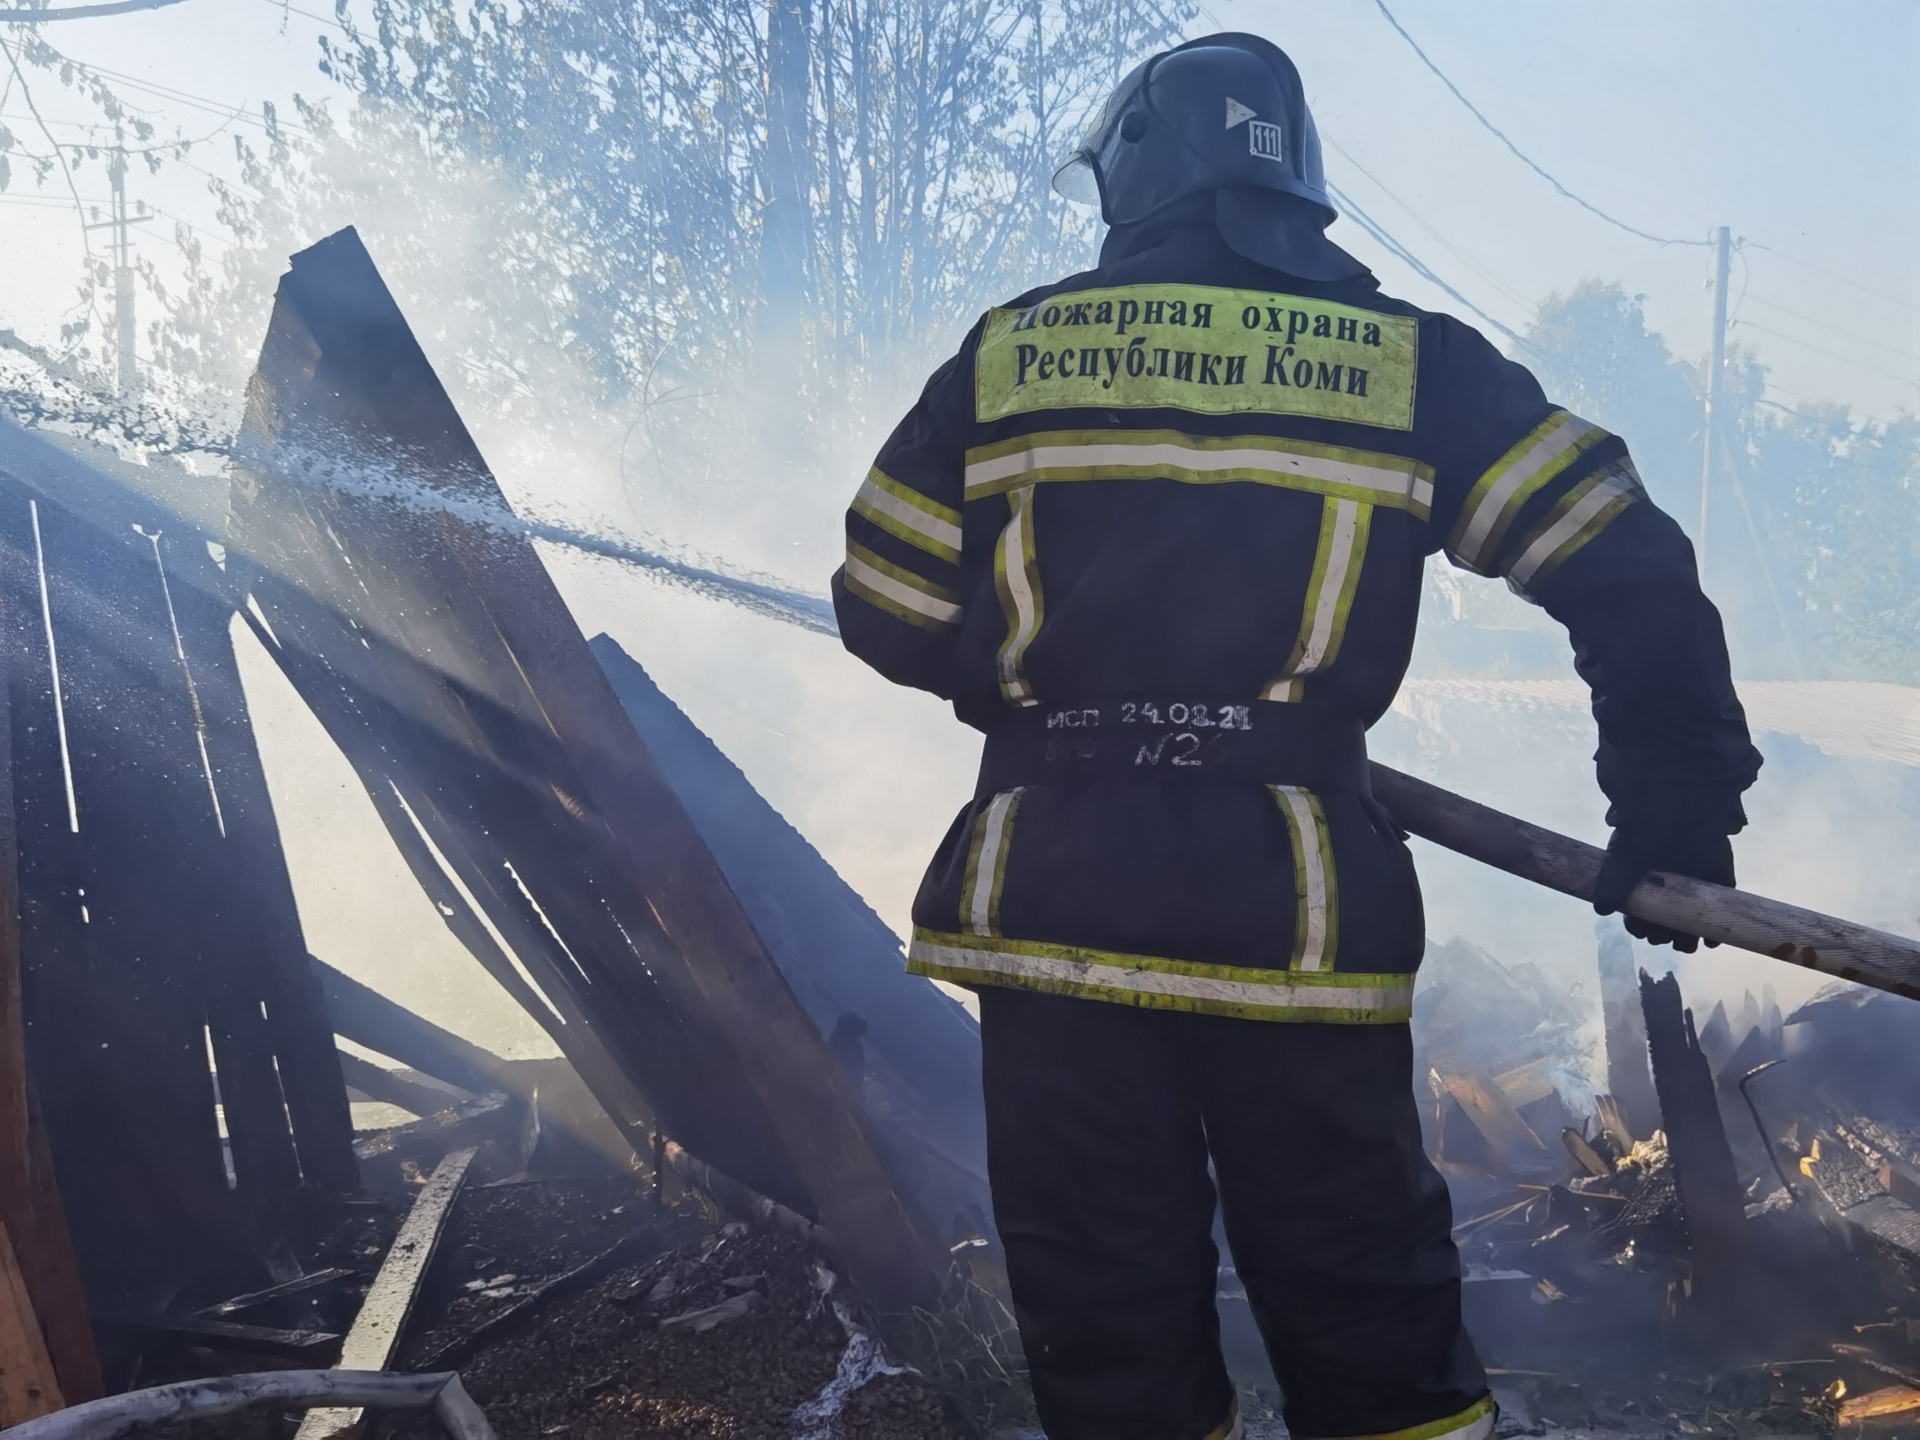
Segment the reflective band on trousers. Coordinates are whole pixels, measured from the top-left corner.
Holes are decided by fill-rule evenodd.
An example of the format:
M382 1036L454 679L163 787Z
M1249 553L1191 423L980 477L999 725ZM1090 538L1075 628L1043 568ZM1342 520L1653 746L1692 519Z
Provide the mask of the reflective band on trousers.
M1332 966L1337 944L1337 891L1329 828L1319 798L1310 791L1296 786L1275 785L1268 787L1278 803L1286 823L1295 861L1296 931L1289 967L1297 971L1318 971Z
M988 936L999 935L999 910L1015 816L1024 786L998 793L976 814L965 868L960 905L961 929L968 934Z
M854 542L848 542L843 576L848 589L865 601L920 628L938 629L959 623L963 612L957 592L886 560Z
M1347 1440L1485 1440L1493 1434L1497 1417L1495 1401L1489 1396L1455 1415L1421 1425L1388 1432L1377 1432L1366 1436L1347 1437Z
M1433 468L1408 457L1262 435L1205 437L1172 430L1039 432L967 451L964 494L969 501L1029 484L1114 479L1160 478L1190 484L1257 483L1403 509L1424 520L1430 512L1433 493Z
M997 654L997 674L1003 698L1009 703L1026 707L1039 702L1023 671L1024 654L1037 634L1043 619L1043 603L1036 557L1033 521L1034 489L1030 486L1009 493L1010 517L996 545L994 560L995 583L1008 624L1008 633Z
M1524 592L1543 579L1609 525L1640 493L1637 476L1625 460L1607 467L1577 484L1524 541L1521 553L1508 569L1508 580Z
M1244 1440L1245 1431L1236 1398L1226 1418L1217 1426L1206 1434L1203 1440Z
M950 564L959 563L962 533L959 513L924 496L875 468L870 471L853 501L852 510L888 533Z
M1467 497L1446 550L1460 564L1479 573L1487 574L1502 541L1526 501L1588 449L1609 437L1607 432L1563 410L1551 414L1505 453L1477 481Z
M1302 699L1303 677L1331 665L1339 654L1366 551L1373 507L1350 500L1330 497L1325 502L1316 552L1308 583L1300 633L1287 664L1280 675L1260 692L1259 699L1292 702Z
M1341 1023L1402 1023L1410 1018L1414 978L1411 974L1374 974L1326 970L1306 971L1215 965L1026 940L915 930L907 962L911 972L961 985L1003 985L1146 1007L1260 1020Z

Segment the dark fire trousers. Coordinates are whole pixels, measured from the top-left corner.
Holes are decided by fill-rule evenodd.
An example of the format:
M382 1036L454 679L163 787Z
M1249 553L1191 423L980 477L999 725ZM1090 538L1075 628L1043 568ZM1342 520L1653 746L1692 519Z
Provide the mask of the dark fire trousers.
M1422 1151L1407 1026L1273 1023L1167 1011L997 987L980 991L989 1158L995 1212L1041 1420L1051 1440L1200 1440L1233 1432L1234 1397L1219 1348L1213 1221L1217 1195L1235 1261L1284 1394L1286 1426L1296 1438L1400 1435L1478 1440L1492 1429L1485 1374L1460 1321L1460 1272L1446 1187Z

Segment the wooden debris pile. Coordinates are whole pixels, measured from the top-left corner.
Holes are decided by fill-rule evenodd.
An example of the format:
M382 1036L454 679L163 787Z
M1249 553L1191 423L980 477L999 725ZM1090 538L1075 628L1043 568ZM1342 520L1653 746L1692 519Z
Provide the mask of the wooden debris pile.
M108 1392L256 1366L385 1363L435 1270L433 1244L377 1232L391 1196L457 1189L585 1175L668 1197L680 1190L790 1237L889 1317L938 1312L970 1267L993 1273L975 1025L961 1006L903 970L894 937L610 639L583 637L358 238L347 230L297 256L278 293L230 476L121 465L0 424L0 1298L0 1426ZM560 1058L504 1062L308 955L239 678L232 636L248 627L355 769L411 873L478 964L549 1032ZM582 1258L524 1307L587 1302L635 1255L622 1248ZM698 1317L659 1316L661 1333L720 1334L762 1303L748 1293L708 1298ZM398 1105L418 1118L370 1135L352 1132L351 1099ZM311 1433L353 1424L316 1411ZM405 1248L413 1284L389 1277Z
M1920 1009L1839 983L1787 1016L1769 991L1714 1006L1699 1024L1675 977L1633 976L1625 938L1603 933L1598 971L1605 1057L1581 1053L1580 1001L1459 941L1429 957L1433 976L1416 1012L1416 1042L1430 1081L1429 1146L1455 1193L1467 1320L1492 1370L1512 1428L1599 1427L1733 1435L1920 1423L1920 1063ZM1586 1077L1604 1073L1614 1093L1593 1093Z

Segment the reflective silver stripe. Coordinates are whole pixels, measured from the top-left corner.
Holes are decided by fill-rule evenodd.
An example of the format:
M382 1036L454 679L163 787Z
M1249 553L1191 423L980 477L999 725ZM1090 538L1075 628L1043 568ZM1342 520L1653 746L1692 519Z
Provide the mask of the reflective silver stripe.
M1295 858L1298 917L1290 965L1294 970L1317 971L1331 964L1335 937L1335 885L1329 832L1319 798L1301 787L1276 785L1269 787L1285 815Z
M983 812L977 815L963 885L962 930L970 934L988 936L999 935L999 908L1013 824L1023 786L996 794Z
M863 598L905 619L919 619L940 625L957 624L963 616L962 607L951 598L952 593L885 561L857 546L849 545L845 561L845 575L848 586Z
M1009 493L1010 517L1000 536L995 558L995 581L1008 621L1008 633L997 654L997 673L1004 699L1022 707L1039 703L1022 670L1024 655L1042 623L1042 602L1036 561L1032 512L1034 492L1030 486Z
M1365 1023L1393 1023L1408 1018L1414 985L1413 975L1377 975L1205 966L1035 942L916 931L909 952L910 967L917 973L969 983L1006 983L1106 999L1156 1004L1160 1007L1242 1015L1248 1018L1303 1018Z
M925 497L876 469L870 471L853 502L854 511L906 542L951 563L958 563L962 536L958 513Z
M1605 438L1607 432L1567 412L1559 410L1507 451L1476 483L1468 497L1448 549L1453 558L1469 568L1483 571L1508 526L1531 495L1568 465L1580 453Z
M1419 462L1401 457L1266 437L1236 437L1208 443L1170 431L1140 432L1071 432L1038 434L969 453L964 490L969 501L1019 485L1056 481L1156 477L1199 483L1242 480L1321 492L1349 492L1349 498L1411 510L1423 517L1430 510L1433 490L1431 471Z
M1296 702L1304 691L1299 678L1322 668L1338 656L1369 538L1372 507L1355 501L1328 497L1308 588L1300 636L1282 674L1260 691L1260 699Z
M1587 487L1562 514L1533 540L1508 570L1508 579L1524 590L1548 562L1561 560L1599 533L1636 493L1632 483L1606 472L1585 483Z

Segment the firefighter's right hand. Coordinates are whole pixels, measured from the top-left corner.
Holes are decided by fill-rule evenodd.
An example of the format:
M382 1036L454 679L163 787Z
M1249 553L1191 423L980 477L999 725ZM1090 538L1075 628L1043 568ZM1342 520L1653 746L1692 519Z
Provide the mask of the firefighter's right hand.
M1659 870L1731 887L1736 883L1730 837L1724 834L1673 826L1621 825L1613 831L1595 886L1594 909L1604 915L1622 911L1629 895L1649 871ZM1628 933L1655 945L1670 944L1683 954L1696 951L1700 938L1623 914L1623 923Z

